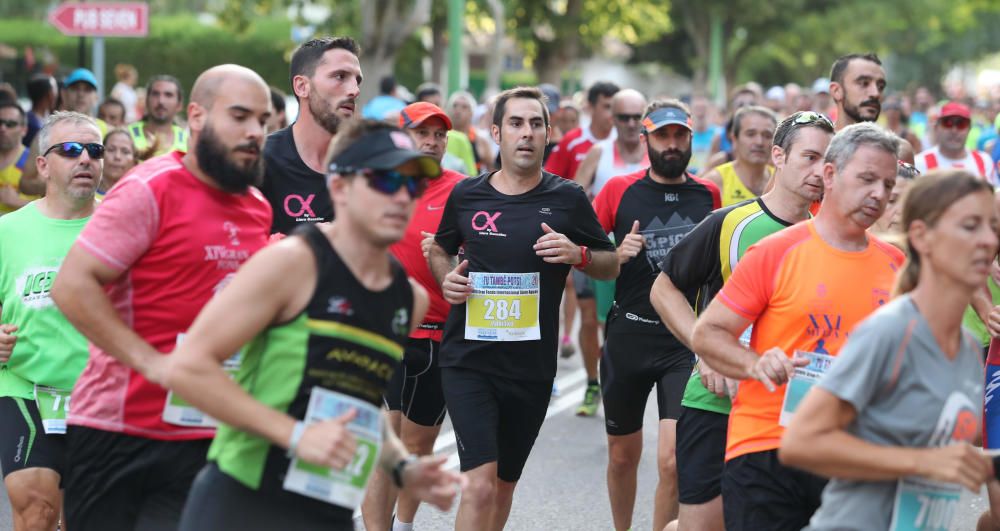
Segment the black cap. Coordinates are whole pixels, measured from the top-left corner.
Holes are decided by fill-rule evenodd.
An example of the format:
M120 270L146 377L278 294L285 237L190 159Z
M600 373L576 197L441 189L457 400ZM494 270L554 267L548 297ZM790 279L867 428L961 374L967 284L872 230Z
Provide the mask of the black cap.
M356 140L334 158L329 167L331 173L349 174L364 169L391 170L412 160L417 160L421 173L418 177L435 178L441 175L440 165L434 158L416 150L411 138L405 132L389 129L380 129L369 133Z

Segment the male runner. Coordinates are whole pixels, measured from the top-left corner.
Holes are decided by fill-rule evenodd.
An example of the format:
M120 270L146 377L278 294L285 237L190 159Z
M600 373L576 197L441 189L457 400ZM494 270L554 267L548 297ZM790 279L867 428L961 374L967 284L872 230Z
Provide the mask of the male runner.
M21 143L26 130L26 121L25 112L15 100L0 101L0 215L9 213L22 207L34 197L21 194L19 188L22 175L30 156L29 149Z
M188 132L174 121L183 108L184 94L180 81L176 77L165 74L152 76L146 86L146 112L142 120L130 124L127 128L134 141L136 150L141 153L155 145L156 149L152 155L160 155L173 151L187 152Z
M198 476L185 507L181 530L353 530L353 510L361 501L366 484L376 464L419 497L447 510L457 491L459 474L441 470L445 457L413 458L399 441L380 410L384 390L403 354L406 338L421 322L428 305L427 295L390 256L387 248L403 236L416 201L429 179L440 174L437 162L416 150L404 132L378 121L363 121L345 127L331 146L330 195L338 211L337 220L327 226L305 225L288 238L253 257L219 296L208 304L175 354L159 363L167 385L223 423L209 453L209 463ZM243 348L243 360L233 382L224 368L233 353Z
M732 205L762 195L773 173L771 165L771 143L778 120L774 112L765 107L753 105L739 108L734 115L732 131L734 160L721 164L705 174L704 178L713 182L721 189L723 207Z
M880 217L895 183L899 138L874 124L864 123L846 127L833 138L827 150L823 170L824 200L816 218L779 232L760 241L743 256L739 266L695 324L692 334L692 345L711 367L725 376L741 380L730 416L722 485L726 530L802 529L818 506L825 479L781 465L776 455L783 429L780 423L787 382L796 368L810 364L808 356L835 356L852 327L888 300L895 274L904 257L898 249L868 234L866 229ZM738 340L752 323L753 327L749 348Z
M649 168L611 179L594 201L594 207L603 230L614 233L621 270L615 288L615 304L608 318L606 344L600 367L608 446L607 484L615 528L621 531L631 528L635 497L637 472L643 446L642 431L644 411L650 390L655 386L659 410L658 481L654 503L653 528L660 529L676 517L677 503L675 452L675 430L684 384L691 372L693 354L661 325L650 302L649 292L663 256L692 228L720 204L719 190L715 185L685 172L691 156L691 118L686 105L676 100L659 100L649 105L641 118L644 144L651 164Z
M747 248L766 236L807 218L811 204L822 196L823 157L833 133L833 124L823 115L810 111L795 113L781 122L776 129L770 157L775 168L774 187L761 197L715 211L669 251L660 266L662 270L652 287L651 301L663 321L678 340L690 348L696 310L703 310L730 276ZM702 360L698 360L685 388L680 416L677 422L677 451L678 489L680 506L677 529L720 531L724 530L721 491L721 480L724 461L728 415L731 407L726 380Z
M0 323L0 335L15 338L12 353L0 354L0 464L11 505L15 530L55 529L63 501L59 486L66 473L65 415L69 405L69 392L88 359L86 339L75 330L53 303L49 291L63 259L94 210L94 193L101 176L103 151L99 129L92 118L75 112L58 112L47 119L38 136L42 154L36 165L46 184L46 196L0 219Z
M265 175L261 189L271 206L275 217L271 232L288 234L300 223L330 222L334 216L334 211L326 186L323 164L328 146L342 121L352 119L355 114L355 100L359 96L362 77L359 60L360 48L354 40L348 37L327 37L308 41L301 45L292 55L290 68L291 84L299 106L299 112L295 123L268 136L264 151Z
M503 170L460 182L449 197L429 255L430 269L441 284L445 300L453 305L445 327L440 364L445 398L457 438L461 468L469 478L457 516L456 530L502 529L509 515L513 492L546 413L556 369L559 300L571 265L600 278L614 278L619 270L614 248L601 228L583 190L577 185L542 170L542 158L549 131L549 118L543 95L538 89L521 87L503 92L496 99L491 133L499 146ZM454 258L463 247L465 257L460 263Z
M27 95L31 102L31 108L27 114L27 131L22 141L24 147L30 147L42 125L44 121L56 108L59 91L56 79L50 75L42 73L32 75L27 84Z
M430 270L422 245L439 226L447 199L455 185L465 177L459 173L442 169L442 175L429 181L427 189L416 202L413 215L402 240L394 244L390 249L405 271L426 290L430 298L430 305L422 323L410 334L402 361L385 391L385 400L391 424L409 452L418 455L430 455L446 413L444 397L441 388L439 361L444 324L450 308ZM405 107L400 113L400 127L409 133L419 151L439 163L445 154L452 123L443 110L431 103L419 102ZM369 485L363 512L366 530L389 530L395 496L388 475L376 471ZM403 492L399 497L395 520L391 525L393 531L410 531L420 502Z
M213 421L148 378L147 371L182 338L205 303L231 280L239 266L266 243L272 215L266 201L253 186L262 174L260 153L271 105L267 85L255 72L235 64L212 67L197 78L187 110L193 149L185 154L174 152L136 167L111 190L70 251L52 288L52 299L91 344L91 357L73 392L67 439L69 461L65 478L67 518L75 530L136 529L176 529L184 499L197 471L203 466L208 445L215 432Z
M830 94L836 106L836 115L835 128L838 132L848 125L864 122L875 122L881 113L881 104L886 85L886 77L881 61L875 53L867 54L848 54L837 59L831 68L830 83Z
M642 138L643 129L642 120L647 104L645 97L635 89L622 89L611 98L612 110L616 133L615 137L596 143L591 147L576 173L575 179L591 197L596 197L606 183L614 177L646 169L649 165L648 149ZM583 322L579 334L579 341L588 383L584 391L584 398L577 411L578 416L594 416L601 401L601 389L598 379L598 361L601 354L599 345L597 321L603 322L610 308L614 291L614 281L602 281L592 280L581 272L573 271L573 281Z
M587 128L582 127L566 132L559 144L553 149L545 165L545 171L567 179L574 179L579 166L592 146L596 143L613 137L616 132L613 128L611 99L620 89L616 84L604 81L595 82L588 90L587 97L591 121Z
M915 167L922 173L938 168L962 168L992 183L993 177L993 161L987 153L973 149L967 149L966 144L972 123L970 110L966 105L956 102L950 102L943 105L934 126L934 138L937 144L916 156Z

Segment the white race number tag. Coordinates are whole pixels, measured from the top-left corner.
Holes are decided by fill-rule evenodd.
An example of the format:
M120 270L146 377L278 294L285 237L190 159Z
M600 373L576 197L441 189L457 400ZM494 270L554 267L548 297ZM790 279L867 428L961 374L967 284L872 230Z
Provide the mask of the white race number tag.
M536 273L468 273L473 290L466 304L466 318L465 339L485 341L523 341L540 339L539 313L540 295L540 274Z
M799 404L811 388L823 375L828 370L834 359L832 355L802 351L795 351L795 357L807 358L811 361L806 367L796 367L794 374L787 384L779 421L780 426L787 426Z

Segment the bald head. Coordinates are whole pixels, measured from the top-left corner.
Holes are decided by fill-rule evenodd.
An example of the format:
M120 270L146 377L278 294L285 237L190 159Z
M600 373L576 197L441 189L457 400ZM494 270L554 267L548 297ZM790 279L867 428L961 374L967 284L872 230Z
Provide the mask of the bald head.
M626 112L631 113L631 108L638 108L640 115L644 109L647 103L645 96L640 92L634 89L623 89L616 93L612 98L612 109L614 113L621 113Z
M622 146L633 147L639 144L642 130L641 119L647 104L645 97L635 89L624 89L617 92L612 98L611 102L613 122L618 134L617 142Z
M269 88L265 81L254 70L235 64L226 64L213 67L200 74L196 80L191 95L191 102L210 110L218 97L220 88L226 86L228 91L232 83L237 83L251 85L257 85L264 93L269 94Z

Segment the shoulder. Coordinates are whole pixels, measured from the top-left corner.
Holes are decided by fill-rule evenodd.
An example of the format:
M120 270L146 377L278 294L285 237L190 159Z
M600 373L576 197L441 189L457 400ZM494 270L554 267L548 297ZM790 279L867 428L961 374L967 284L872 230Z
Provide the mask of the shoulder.
M705 177L698 177L692 174L688 173L688 183L693 186L698 188L702 188L711 193L716 194L720 193L719 187L710 177L715 170L710 171Z
M611 178L605 185L604 189L621 190L626 189L644 178L647 172L647 168L644 168L628 174L619 175Z
M890 258L897 266L902 264L905 259L905 254L900 249L876 236L869 233L873 246L875 246L877 250Z
M574 181L562 178L552 173L543 170L540 190L551 191L560 194L565 194L569 195L580 194L586 199L586 193L581 185Z
M915 309L909 296L904 294L892 300L879 308L857 325L856 332L873 334L880 338L884 338L896 344L907 340L911 334L919 316L919 312Z
M178 151L152 158L134 168L123 178L121 182L138 181L151 188L166 186L175 184L174 179L177 174L182 173L187 174L188 172L181 161L181 155Z
M758 254L763 253L777 259L786 255L791 251L803 244L809 242L813 236L809 228L809 222L804 222L792 226L769 235L760 240L750 248Z

